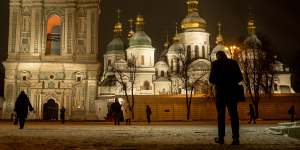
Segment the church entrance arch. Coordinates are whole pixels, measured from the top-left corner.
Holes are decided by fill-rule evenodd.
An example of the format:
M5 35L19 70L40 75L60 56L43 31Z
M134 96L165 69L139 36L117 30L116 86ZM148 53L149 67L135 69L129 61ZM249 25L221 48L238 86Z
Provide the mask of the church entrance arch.
M51 99L47 101L48 102L44 104L43 109L43 120L58 120L58 104L52 99Z

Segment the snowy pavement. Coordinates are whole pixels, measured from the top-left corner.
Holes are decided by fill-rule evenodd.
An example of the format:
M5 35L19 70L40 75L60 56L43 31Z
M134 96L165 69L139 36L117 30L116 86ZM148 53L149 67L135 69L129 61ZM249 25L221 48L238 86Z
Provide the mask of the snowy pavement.
M227 126L225 145L221 145L215 144L213 140L217 134L216 126L214 122L173 122L153 123L152 125L148 125L145 123L132 123L135 125L127 126L123 125L117 126L110 125L113 123L101 122L68 122L64 125L62 125L58 122L27 122L25 129L21 130L10 122L0 122L0 150L80 150L117 149L176 149L250 149L281 149L285 150L289 149L293 150L300 149L300 139L296 139L279 135L273 135L266 132L266 128L275 125L272 123L262 123L255 125L241 124L241 145L237 146L230 146L231 138L230 125Z

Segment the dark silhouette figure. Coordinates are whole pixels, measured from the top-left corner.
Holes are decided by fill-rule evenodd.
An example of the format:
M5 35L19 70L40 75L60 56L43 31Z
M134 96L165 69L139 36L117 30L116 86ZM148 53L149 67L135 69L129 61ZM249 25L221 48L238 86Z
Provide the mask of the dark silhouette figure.
M112 111L112 116L114 120L114 125L120 125L120 121L122 116L122 113L121 106L117 98L116 97L115 101L111 106L111 111L112 109L111 113Z
M149 105L147 105L146 108L146 115L148 124L152 123L151 122L151 116L152 112L151 109Z
M249 111L248 115L250 116L250 120L249 120L248 124L251 124L253 120L254 125L255 123L256 125L256 117L255 110L252 104L249 104Z
M131 122L132 114L128 103L125 103L123 106L123 111L124 117L126 124L127 125L131 125Z
M295 120L295 107L293 104L288 111L288 113L291 117L291 122L294 122Z
M27 117L28 113L28 108L31 111L33 111L33 108L30 102L28 97L27 96L23 90L18 97L16 101L14 111L16 112L18 120L19 120L20 128L21 129L25 128L24 127L25 121Z
M65 121L65 109L63 105L62 108L60 110L60 118L63 125Z
M232 145L239 145L239 118L237 108L238 97L237 92L239 88L238 83L242 81L243 79L238 63L234 60L228 59L226 55L223 51L219 51L216 55L217 55L217 60L213 62L209 79L210 83L214 84L215 88L216 98L216 105L218 116L218 138L215 138L215 142L220 144L224 144L225 128L225 113L226 105L231 119L232 136L233 140Z

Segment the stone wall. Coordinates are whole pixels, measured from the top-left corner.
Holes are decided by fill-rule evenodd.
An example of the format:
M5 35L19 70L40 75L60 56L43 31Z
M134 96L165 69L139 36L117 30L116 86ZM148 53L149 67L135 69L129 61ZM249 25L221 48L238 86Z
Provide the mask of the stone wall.
M153 121L179 121L186 120L186 115L185 96L136 96L135 107L135 121L145 121L146 119L145 109L147 104L152 108L152 115L151 117ZM300 95L278 95L274 96L270 99L263 98L259 106L260 118L265 120L272 119L281 120L285 120L289 119L288 110L292 105L295 105L296 115L296 120L300 115ZM211 98L204 98L196 95L192 102L191 115L190 119L195 120L216 120L216 110L214 100ZM238 106L239 112L240 120L245 120L249 119L248 113L249 111L249 99L245 102L240 102ZM227 118L229 119L227 111Z

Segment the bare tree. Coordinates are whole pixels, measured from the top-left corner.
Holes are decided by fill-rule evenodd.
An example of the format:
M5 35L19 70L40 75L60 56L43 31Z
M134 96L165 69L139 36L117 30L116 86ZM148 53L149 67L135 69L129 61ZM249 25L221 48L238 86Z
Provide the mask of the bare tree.
M207 70L199 71L193 71L193 62L197 59L192 59L191 57L191 53L185 49L185 46L183 46L182 49L179 50L179 57L177 60L177 75L181 80L183 84L185 91L185 96L187 113L186 116L187 116L187 120L190 120L191 107L192 101L193 96L196 85L202 81L204 77L204 76L208 74L208 72Z
M274 71L273 67L274 61L274 52L270 45L268 41L263 37L259 39L255 35L251 35L254 37L249 38L244 42L240 51L237 58L242 70L244 78L244 82L248 94L252 103L254 104L257 118L259 117L259 104L262 95L267 96L271 99L274 77Z
M125 98L126 96L126 101L128 105L132 115L133 120L134 118L134 108L135 104L134 89L136 78L137 68L136 61L135 57L130 57L132 58L128 59L125 66L120 65L115 63L112 70L115 74L116 78L115 78L117 83L118 82L121 86L123 92L124 90ZM130 91L129 93L127 92Z

